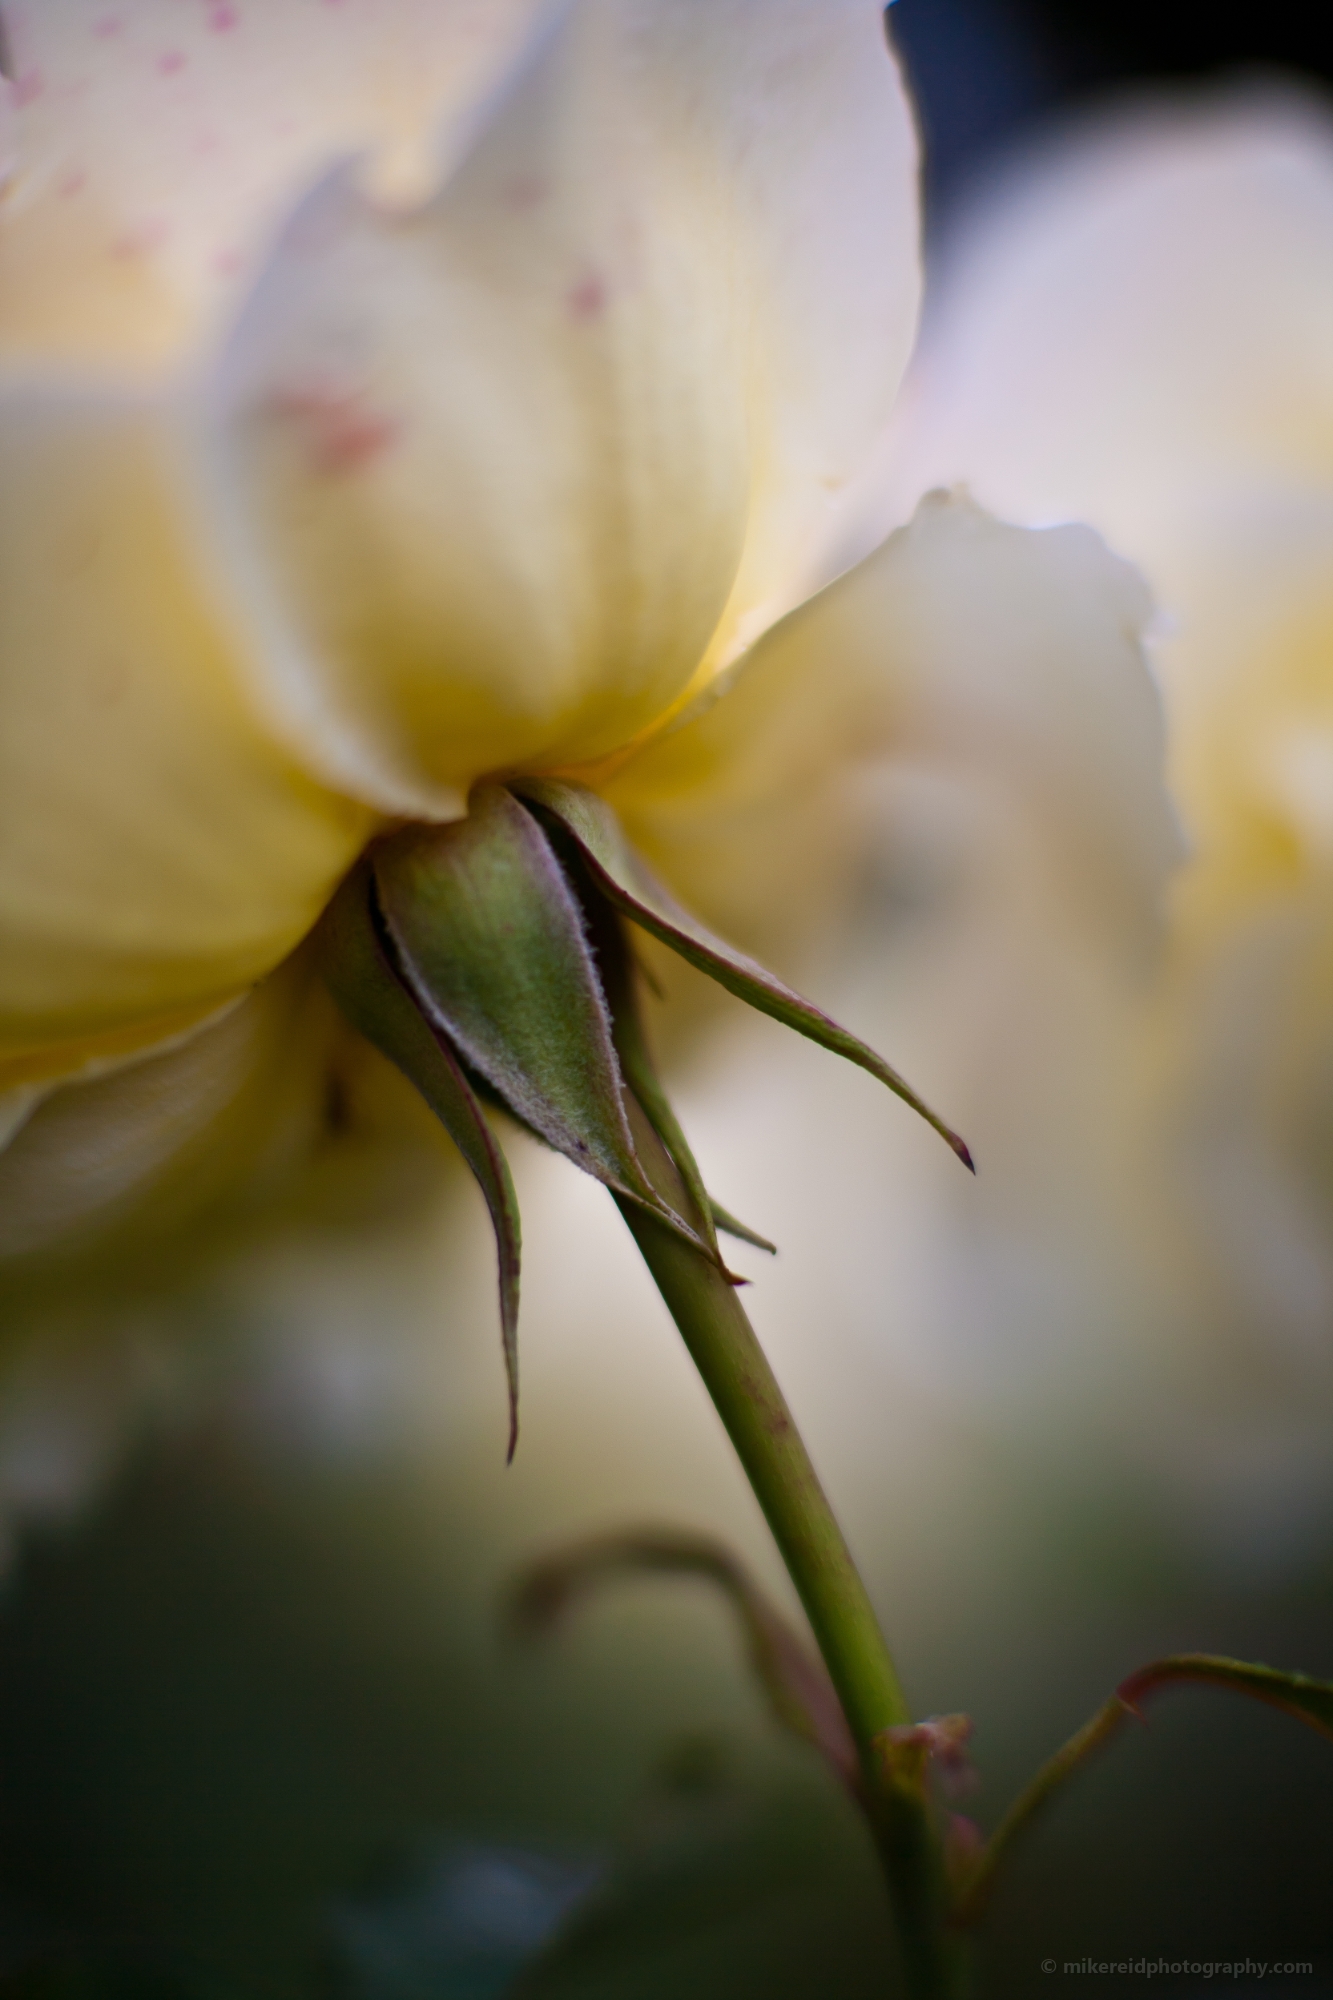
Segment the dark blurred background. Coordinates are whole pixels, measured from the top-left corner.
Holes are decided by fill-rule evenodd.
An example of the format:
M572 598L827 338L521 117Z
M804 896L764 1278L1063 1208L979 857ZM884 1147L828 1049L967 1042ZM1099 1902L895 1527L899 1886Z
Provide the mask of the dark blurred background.
M1278 0L1234 9L1175 4L1168 0L988 0L895 0L890 15L893 33L912 77L927 141L927 191L936 224L956 193L986 165L986 157L1035 126L1116 93L1162 82L1177 85L1240 72L1282 70L1333 79L1333 16L1316 0Z
M506 1993L588 2000L854 2000L883 1992L884 1914L860 1833L821 1774L770 1740L718 1610L690 1590L633 1592L545 1662L519 1658L498 1640L493 1608L502 1581L478 1526L499 1479L491 1436L439 1467L410 1454L349 1464L249 1450L227 1427L206 1421L144 1447L97 1512L22 1551L0 1608L0 1993L40 2000L494 2000ZM1294 1981L1158 1977L1156 1993L1333 1994L1333 1754L1281 1718L1206 1696L1163 1706L1159 1722L1092 1777L1016 1868L983 1955L985 1993L1001 2000L1068 1989L1040 1960L1108 1953L1312 1958L1318 1970ZM989 1618L983 1583L945 1622L900 1628L909 1682L977 1713L990 1774L983 1814L1142 1657L1186 1645L1333 1666L1330 1575L1228 1591L1177 1571L1121 1494L1101 1513L1033 1511L1042 1554L1028 1601ZM922 106L932 228L998 152L1036 127L1118 92L1259 68L1333 75L1328 7L1277 0L1239 12L1130 0L897 0L891 20ZM535 1971L521 1969L594 1880L605 1900ZM1143 1980L1098 1979L1102 1999L1143 1991Z

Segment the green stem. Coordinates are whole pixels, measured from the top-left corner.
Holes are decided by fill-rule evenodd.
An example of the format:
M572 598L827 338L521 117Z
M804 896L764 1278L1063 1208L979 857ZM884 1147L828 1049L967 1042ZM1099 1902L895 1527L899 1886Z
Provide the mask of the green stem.
M865 1587L774 1375L732 1285L714 1263L636 1204L617 1196L619 1206L731 1439L809 1619L860 1755L865 1803L893 1902L912 2000L945 2000L959 1989L958 1945L945 1929L946 1892L941 1852L923 1785L900 1780L883 1754L882 1732L913 1720ZM660 1191L679 1204L684 1190L656 1136L635 1121L635 1146Z

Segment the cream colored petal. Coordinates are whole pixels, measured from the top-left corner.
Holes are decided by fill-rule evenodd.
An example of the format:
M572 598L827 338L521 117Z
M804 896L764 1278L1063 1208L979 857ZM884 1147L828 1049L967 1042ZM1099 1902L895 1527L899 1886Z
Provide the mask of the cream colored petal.
M16 163L0 208L0 356L142 369L177 353L251 277L275 226L335 157L365 151L372 184L393 194L419 194L430 181L535 12L536 0L189 0L6 0L3 11L16 77Z
M844 580L777 624L705 694L692 718L656 737L602 786L636 843L686 902L722 933L773 964L807 953L845 917L866 835L866 796L857 774L892 745L897 691L880 658L864 645L841 643L838 608L849 585Z
M584 767L638 736L681 696L707 653L714 661L806 588L832 497L884 418L905 357L916 303L914 155L910 123L876 6L852 0L581 0L560 10L473 152L438 197L410 213L386 213L337 176L293 220L241 325L219 393L219 508L231 552L264 604L263 657L280 665L270 691L292 737L329 778L393 810L451 814L478 773L511 766Z
M771 630L742 666L735 688L696 721L649 748L621 772L612 790L632 830L683 890L707 907L753 899L759 908L799 898L804 854L783 852L783 784L791 782L787 810L800 832L800 802L810 786L842 767L844 799L855 755L966 770L976 782L1019 789L1044 818L1067 863L1107 913L1141 927L1155 915L1165 877L1180 853L1179 833L1163 788L1163 722L1139 642L1150 608L1141 580L1087 529L1024 530L1002 525L965 500L935 494L875 555ZM821 843L828 830L815 825L808 838ZM711 835L706 852L695 827Z
M1250 92L1166 107L1151 104L1044 147L979 205L948 254L925 331L892 485L900 508L927 485L964 478L984 503L1016 519L1088 519L1159 581L1152 535L1190 498L1239 476L1333 478L1333 123L1324 107L1294 92Z
M0 1088L70 1071L179 1031L269 971L303 935L369 831L365 813L319 789L263 736L238 693L238 642L229 603L202 562L174 428L164 412L128 401L26 397L0 401L0 1058Z

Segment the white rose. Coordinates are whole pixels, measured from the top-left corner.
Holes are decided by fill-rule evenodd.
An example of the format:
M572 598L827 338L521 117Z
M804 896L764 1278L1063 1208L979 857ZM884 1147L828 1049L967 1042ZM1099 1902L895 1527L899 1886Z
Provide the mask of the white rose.
M1093 784L1084 803L1109 869L1151 896L1171 840L1154 782L1158 729L1136 655L1139 588L1086 536L1024 538L961 506L939 505L856 575L782 620L832 575L854 481L887 423L914 331L918 296L916 150L911 119L875 0L576 0L560 6L392 0L371 9L292 0L180 10L159 0L6 4L13 158L0 215L0 647L0 1081L8 1145L0 1159L9 1281L25 1300L112 1263L168 1262L231 1207L252 1218L292 1179L383 1078L312 980L300 943L366 840L396 821L458 817L478 776L555 771L598 786L679 890L741 934L796 927L834 900L849 808L847 763L914 729L979 752L971 705L993 640L1006 675L1051 680L1053 647L1004 647L995 621L1054 634L1124 747L1131 814ZM903 636L878 637L881 600Z

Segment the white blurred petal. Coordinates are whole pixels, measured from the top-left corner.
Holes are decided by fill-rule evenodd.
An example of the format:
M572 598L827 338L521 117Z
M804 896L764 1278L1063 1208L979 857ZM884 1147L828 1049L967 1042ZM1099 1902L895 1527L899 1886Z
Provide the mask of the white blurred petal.
M1022 520L1089 519L1158 581L1144 533L1178 509L1185 492L1202 495L1240 474L1273 479L1325 478L1333 468L1333 127L1322 107L1295 89L1162 105L1152 101L1042 145L981 198L946 252L892 466L899 505L927 485L965 478L984 504Z
M1284 890L1307 871L1333 866L1333 488L1267 484L1259 476L1203 496L1176 521L1170 542L1171 571L1183 608L1162 653L1168 674L1174 783L1198 850L1188 891L1196 901L1223 887L1228 904Z
M51 1087L0 1153L0 1568L13 1527L32 1517L70 1514L96 1498L127 1451L148 1432L242 1401L252 1430L276 1413L260 1409L299 1364L302 1378L287 1385L300 1404L280 1443L285 1453L340 1416L342 1446L384 1424L384 1399L412 1362L401 1400L416 1407L448 1317L459 1242L483 1271L491 1252L481 1217L459 1193L467 1174L410 1086L343 1025L306 963L294 959L221 1020L96 1080ZM342 1392L341 1412L320 1407L320 1397ZM482 1343L499 1376L498 1342ZM493 1326L494 1260L485 1324Z
M988 1396L986 1355L1026 1398L1063 1381L1068 1408L1120 1409L1122 1451L1223 1542L1281 1498L1266 1562L1307 1543L1327 1489L1304 1481L1330 1378L1327 1326L1333 1279L1326 1218L1333 1162L1330 918L1333 895L1333 121L1313 97L1250 87L1222 98L1140 106L1046 143L984 190L948 250L881 505L891 519L926 481L965 475L984 501L1028 521L1086 517L1144 571L1167 615L1153 640L1166 706L1171 781L1192 851L1170 888L1168 929L1153 984L1126 991L1111 968L1089 958L1074 904L1035 905L1027 927L1013 865L955 953L960 975L987 999L970 1024L955 1013L949 1075L972 1078L953 1114L986 1161L974 1214L939 1221L922 1289L936 1285L966 1364ZM1096 878L1083 878L1080 903L1095 904Z
M58 1251L62 1260L94 1239L112 1239L113 1257L147 1237L163 1244L245 1190L280 1185L285 1172L307 1155L324 1114L324 1081L340 1031L330 1003L295 965L265 982L244 1003L166 1052L153 1052L95 1081L69 1083L50 1091L0 1151L0 1263L9 1282L22 1281L28 1260Z
M1152 607L1140 577L1085 527L1029 531L999 523L962 496L929 494L912 521L868 560L791 617L768 642L808 650L813 668L825 657L844 675L853 661L867 685L881 688L880 748L898 760L967 772L973 783L1015 785L1044 818L1068 873L1082 872L1089 897L1107 914L1150 920L1182 848L1179 830L1164 787L1162 710L1143 655L1142 635Z
M335 157L365 152L372 184L396 194L419 194L445 162L476 99L490 86L535 12L536 0L203 0L185 7L167 0L7 0L3 12L15 66L15 167L0 216L0 291L6 303L0 351L9 360L139 368L172 359L244 285L281 219Z

